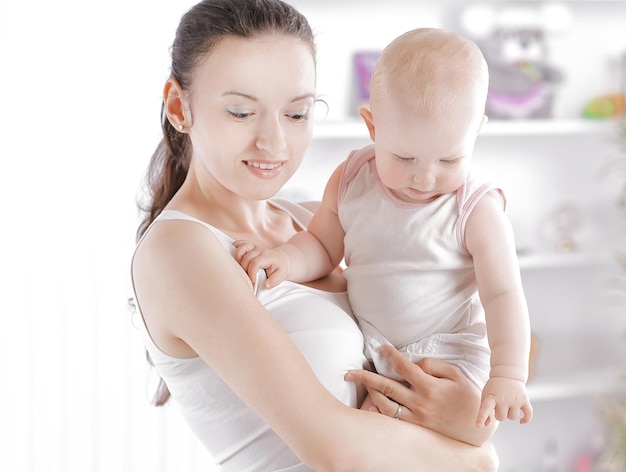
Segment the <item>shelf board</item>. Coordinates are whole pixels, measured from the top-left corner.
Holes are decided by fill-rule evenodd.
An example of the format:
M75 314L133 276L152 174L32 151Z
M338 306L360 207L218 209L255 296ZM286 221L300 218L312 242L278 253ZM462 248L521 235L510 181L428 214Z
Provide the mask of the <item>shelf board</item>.
M528 384L528 393L532 401L547 401L590 396L609 395L619 393L626 393L626 366L614 366L613 367L603 368L553 376L549 379L533 379Z
M484 136L544 136L567 135L591 135L610 131L614 121L610 120L561 119L553 120L492 120L487 122L479 137Z
M579 251L578 252L562 253L554 252L519 254L519 260L520 268L524 270L535 269L551 269L585 267L597 267L606 265L610 263L610 257L603 253L599 253Z
M602 133L611 132L615 120L555 119L553 120L492 120L487 122L479 137L502 136L553 136L566 135L570 136L591 135ZM330 120L316 122L314 128L314 139L370 139L365 125L361 120L348 118L343 120Z

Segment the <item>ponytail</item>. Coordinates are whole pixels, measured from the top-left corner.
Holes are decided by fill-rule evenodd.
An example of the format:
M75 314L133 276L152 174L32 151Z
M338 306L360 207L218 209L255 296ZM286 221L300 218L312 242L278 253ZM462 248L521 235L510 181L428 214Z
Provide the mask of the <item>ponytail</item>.
M138 201L139 210L146 213L138 228L136 237L137 241L143 235L149 226L163 210L167 204L181 187L187 175L190 162L190 142L187 134L178 132L171 124L165 114L165 107L163 103L161 111L163 137L150 161L145 178L145 188L148 194L149 203L145 205Z

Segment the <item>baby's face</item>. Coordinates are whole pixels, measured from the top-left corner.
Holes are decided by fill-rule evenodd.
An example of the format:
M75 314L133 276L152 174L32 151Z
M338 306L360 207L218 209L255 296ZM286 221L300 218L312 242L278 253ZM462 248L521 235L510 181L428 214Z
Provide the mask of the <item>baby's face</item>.
M376 164L381 181L397 199L411 203L429 203L441 195L455 192L464 182L469 171L476 138L484 119L483 114L472 112L458 113L439 116L412 111L405 105L387 103L372 110L375 129L375 142Z

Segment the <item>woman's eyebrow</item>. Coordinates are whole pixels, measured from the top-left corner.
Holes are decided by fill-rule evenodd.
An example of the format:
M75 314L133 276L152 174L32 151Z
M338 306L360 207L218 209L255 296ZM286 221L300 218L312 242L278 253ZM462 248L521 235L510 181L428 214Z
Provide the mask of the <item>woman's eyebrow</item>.
M311 98L315 100L315 95L310 93L308 93L300 96L296 97L291 100L292 103L295 102Z
M258 98L248 94L240 92L234 91L227 91L222 94L223 97L230 96L237 96L253 101L258 101ZM295 97L290 100L290 103L292 103L311 98L311 99L315 99L315 95L311 93L308 93Z
M222 94L223 97L232 96L237 96L248 99L249 100L255 101L259 100L255 97L241 92L231 91L227 91Z

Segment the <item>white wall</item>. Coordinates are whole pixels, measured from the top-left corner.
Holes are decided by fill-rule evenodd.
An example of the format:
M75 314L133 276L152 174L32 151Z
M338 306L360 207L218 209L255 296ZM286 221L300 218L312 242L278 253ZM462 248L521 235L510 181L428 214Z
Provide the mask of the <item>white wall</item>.
M147 364L125 308L129 292L129 264L136 224L135 193L149 158L158 141L161 88L167 74L168 48L181 14L192 2L117 0L95 3L72 0L21 2L0 0L0 88L2 92L0 121L0 198L3 218L0 249L0 310L3 322L0 331L0 361L2 380L0 395L0 471L83 471L192 470L203 461L189 442L186 429L169 410L159 411L147 406Z
M208 459L173 411L153 409L147 405L149 372L125 305L129 292L129 264L136 225L135 194L149 158L160 136L159 117L161 87L167 75L168 49L180 16L193 1L112 0L95 4L77 0L0 1L0 198L3 218L0 249L0 373L3 382L0 392L0 469L14 471L170 471L207 469ZM381 47L401 30L421 25L439 26L441 19L432 2L399 2L383 17L369 15L378 2L341 2L296 0L317 31L319 46L319 91L330 103L330 118L346 116L349 81L349 53L352 47ZM581 6L579 10L581 26L572 31L578 45L571 67L571 77L558 108L560 116L573 116L582 102L610 86L610 54L626 46L622 30L624 6L609 3L604 10ZM562 59L573 58L563 49Z

